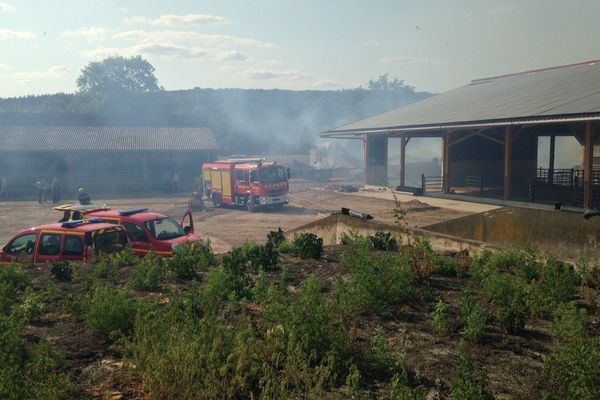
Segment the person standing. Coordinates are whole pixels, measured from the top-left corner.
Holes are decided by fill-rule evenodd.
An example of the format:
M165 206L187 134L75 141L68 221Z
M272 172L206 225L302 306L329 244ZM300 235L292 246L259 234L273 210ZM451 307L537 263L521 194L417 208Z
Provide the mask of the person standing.
M46 202L47 200L47 196L50 189L50 186L45 179L41 179L43 180L36 182L35 186L37 190L38 194L38 203L41 204Z
M2 177L1 179L0 177L0 197L8 197L8 181L6 177Z
M61 192L60 194L61 189L60 182L58 178L54 176L53 182L52 180L51 186L52 202L55 203L59 202L61 199Z
M83 205L89 205L91 201L89 194L87 193L83 187L80 187L78 191L79 193L78 199L80 204Z

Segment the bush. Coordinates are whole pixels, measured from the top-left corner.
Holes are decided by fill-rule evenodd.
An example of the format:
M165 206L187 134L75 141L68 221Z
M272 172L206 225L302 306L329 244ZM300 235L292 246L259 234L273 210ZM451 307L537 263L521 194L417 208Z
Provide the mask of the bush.
M476 374L472 362L468 357L464 343L460 343L459 358L459 363L452 382L450 397L453 400L492 400L496 397L487 387L487 377L482 374Z
M69 262L62 262L58 263L55 263L51 265L50 271L54 278L62 282L68 282L72 281L73 269Z
M299 257L302 259L313 259L317 260L321 258L323 253L323 239L312 233L302 233L295 236L292 242L292 255Z
M466 291L463 296L463 304L461 308L461 320L463 328L462 332L465 338L470 342L478 342L484 334L487 317L485 311L473 297L470 292Z
M149 253L132 269L128 284L135 290L142 291L154 291L160 289L160 284L164 281L166 274L165 260L161 257L153 253Z
M407 258L394 256L389 254L373 254L369 243L365 241L355 246L351 254L342 256L342 264L349 269L351 276L349 281L337 281L336 288L337 301L345 314L358 314L370 311L380 311L389 305L402 303L414 296L415 290L413 286L417 280Z
M398 372L401 366L397 359L393 355L391 347L386 341L383 328L381 326L377 326L372 336L371 343L366 355L369 371L376 374L387 376L391 376Z
M433 329L436 333L440 334L444 334L448 333L449 329L449 306L441 298L436 305L435 309L432 313L432 323Z
M370 240L375 250L388 251L398 251L398 244L396 238L389 232L385 232L379 231L374 234L376 235L369 236L369 240Z
M554 320L551 327L551 332L554 339L554 353L549 357L544 366L544 370L551 380L551 392L559 398L580 399L597 399L600 392L600 341L598 337L590 337L588 333L588 317L584 309L578 310L573 303L561 305L554 313Z
M432 248L430 243L425 239L417 239L413 245L403 247L403 256L410 260L410 263L418 279L422 281L430 278L434 271L434 265L438 262L439 256Z
M108 255L109 262L114 268L118 270L127 267L135 265L139 260L133 253L130 247L127 248L120 252L112 253Z
M506 333L517 334L523 331L529 313L526 303L526 294L524 284L517 276L501 274L497 272L489 276L484 282L484 295L495 307L497 316L501 327Z
M210 267L215 265L215 258L210 245L210 241L205 242L199 242L177 246L174 250L173 255L167 262L166 269L177 278L187 280L194 278L197 271L205 271Z
M128 294L110 286L95 286L84 301L83 308L83 316L85 321L92 330L98 335L106 339L113 339L115 335L126 335L130 333L133 327L136 313L136 306L134 301Z
M286 241L286 239L283 231L282 231L280 227L277 231L270 231L267 236L267 243L270 243L276 248L281 244Z
M461 270L458 263L453 259L449 257L439 256L434 260L434 272L437 274L442 276L453 277L459 276L461 274Z
M8 315L10 312L13 306L19 302L20 297L31 284L30 280L26 275L19 271L15 265L10 265L0 267L0 315Z
M65 360L64 354L56 350L45 341L41 341L32 345L28 344L20 335L22 328L22 322L17 318L0 316L0 372L0 399L61 399L74 398L73 385L67 374L60 372Z
M252 243L246 243L240 247L235 248L225 255L223 259L223 264L225 268L235 273L257 272L261 269L268 271L276 269L279 259L279 254L272 244L268 243L265 246Z

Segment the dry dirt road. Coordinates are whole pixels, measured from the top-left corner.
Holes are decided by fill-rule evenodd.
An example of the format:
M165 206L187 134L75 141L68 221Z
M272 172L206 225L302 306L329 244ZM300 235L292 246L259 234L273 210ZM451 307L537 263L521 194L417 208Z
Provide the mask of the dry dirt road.
M200 235L211 239L214 250L219 253L228 251L232 246L237 246L249 241L260 243L266 240L267 233L280 227L285 231L319 219L343 207L373 215L377 221L393 222L394 202L387 199L368 197L335 192L305 185L291 184L290 204L280 211L274 211L250 213L241 209L228 208L218 209L210 208L206 211L194 213L195 228ZM33 226L56 222L61 217L61 213L52 209L52 204L40 204L30 201L0 202L0 245L7 243L16 233ZM186 209L187 197L154 197L134 199L102 199L94 202L98 204L106 204L114 208L123 209L138 207L148 207L155 211L180 219ZM419 198L419 201L414 200L402 203L407 210L407 221L410 226L422 226L466 215L472 212L431 207L418 201L427 202L427 198Z

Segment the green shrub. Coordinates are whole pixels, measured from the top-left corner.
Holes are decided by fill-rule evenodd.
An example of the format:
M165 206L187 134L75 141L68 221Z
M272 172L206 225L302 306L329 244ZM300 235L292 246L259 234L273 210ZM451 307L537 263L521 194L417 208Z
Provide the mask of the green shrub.
M197 271L206 271L210 267L215 266L215 258L210 245L210 241L205 242L199 242L177 246L174 250L173 255L168 261L166 267L167 271L179 279L189 280L195 277Z
M459 363L453 379L451 388L450 399L455 400L492 400L496 397L487 387L487 377L483 374L476 374L472 363L468 356L464 343L460 343L459 356Z
M524 285L521 279L512 275L501 274L497 272L488 277L484 282L484 293L486 297L494 306L501 327L506 333L517 334L523 331L526 323L529 312L526 302L526 294Z
M434 265L434 272L439 275L443 276L452 277L459 276L461 272L460 268L457 262L453 259L449 257L438 256L433 263Z
M54 278L62 282L68 282L72 281L73 272L73 268L69 262L58 262L60 263L55 263L51 265L50 271Z
M370 346L366 353L366 357L368 364L368 370L373 374L388 376L395 375L402 366L393 355L392 348L386 341L383 328L381 326L377 326L372 337Z
M166 272L166 263L163 258L153 253L148 253L138 264L133 267L128 283L134 290L143 291L154 291L159 289L161 284L165 280Z
M9 265L0 267L0 315L8 315L10 312L13 306L19 302L20 297L31 284L31 280L14 265Z
M295 236L292 242L292 255L299 257L302 259L313 259L317 260L321 258L323 253L323 239L312 233L302 233Z
M114 268L118 270L127 267L135 265L139 260L133 253L131 248L127 246L123 251L109 254L108 257L110 263Z
M484 334L487 318L485 311L474 298L470 292L466 291L463 296L463 304L461 308L461 312L462 332L465 338L470 342L478 342Z
M447 303L440 299L431 315L432 319L432 323L433 329L436 333L440 334L444 334L448 333L449 329L449 307Z
M128 294L113 287L101 285L93 288L84 301L83 307L83 317L88 326L98 335L106 339L112 339L116 335L126 335L130 333L133 327L136 313L136 305L133 299Z
M554 320L550 329L554 339L554 351L544 364L544 370L551 380L550 392L558 398L581 399L597 399L600 392L600 340L597 336L591 337L588 332L588 319L586 311L582 309L578 310L573 303L560 305L554 313Z
M276 248L279 253L282 254L292 254L293 252L293 247L291 243L289 241L285 240L286 241L281 242Z
M435 266L440 256L433 250L429 241L421 238L416 238L413 245L403 247L403 256L410 261L410 264L418 279L422 281L429 279L433 273Z
M402 303L414 296L416 277L407 258L386 254L373 254L369 243L365 241L355 246L351 254L342 256L342 264L349 269L351 276L349 281L337 281L336 288L337 301L345 314L358 314L370 311L380 311L389 305Z
M416 388L412 388L409 383L408 375L405 369L403 371L393 376L390 385L390 393L389 400L424 400L425 396L420 390Z
M279 253L272 244L268 243L265 245L259 245L252 243L245 243L244 245L233 249L224 256L223 261L225 268L235 273L256 272L262 269L268 271L276 269L279 259Z
M375 250L388 251L398 251L398 244L396 238L389 232L377 231L375 235L369 236L369 240L370 240Z
M281 244L286 241L286 239L283 231L282 231L280 227L277 231L270 231L267 236L267 243L270 243L276 248Z
M206 276L205 281L205 285L201 295L203 304L203 308L206 313L212 315L216 313L220 305L223 300L238 301L243 298L252 298L250 287L250 283L247 274L230 269L223 264L210 270Z
M21 300L17 307L19 316L26 321L31 321L37 319L42 315L44 308L42 301L42 294L36 293L32 287L28 286L24 292Z
M68 376L61 371L65 359L64 354L56 350L45 341L41 341L30 346L20 335L22 330L22 322L17 318L0 316L0 372L0 399L65 399L74 397L73 384Z

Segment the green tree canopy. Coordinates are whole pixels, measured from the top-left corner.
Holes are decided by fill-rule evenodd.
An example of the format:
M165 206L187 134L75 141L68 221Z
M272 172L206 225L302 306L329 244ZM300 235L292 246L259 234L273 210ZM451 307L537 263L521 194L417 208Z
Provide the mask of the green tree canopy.
M160 90L157 79L154 74L155 69L149 62L138 55L130 58L126 58L119 56L115 56L109 57L101 61L93 61L83 68L76 82L80 92L95 95L108 96L121 93L142 93Z
M404 80L400 80L397 78L390 79L388 73L384 73L386 74L379 75L377 80L369 80L367 90L391 91L412 90L415 88L404 84Z

